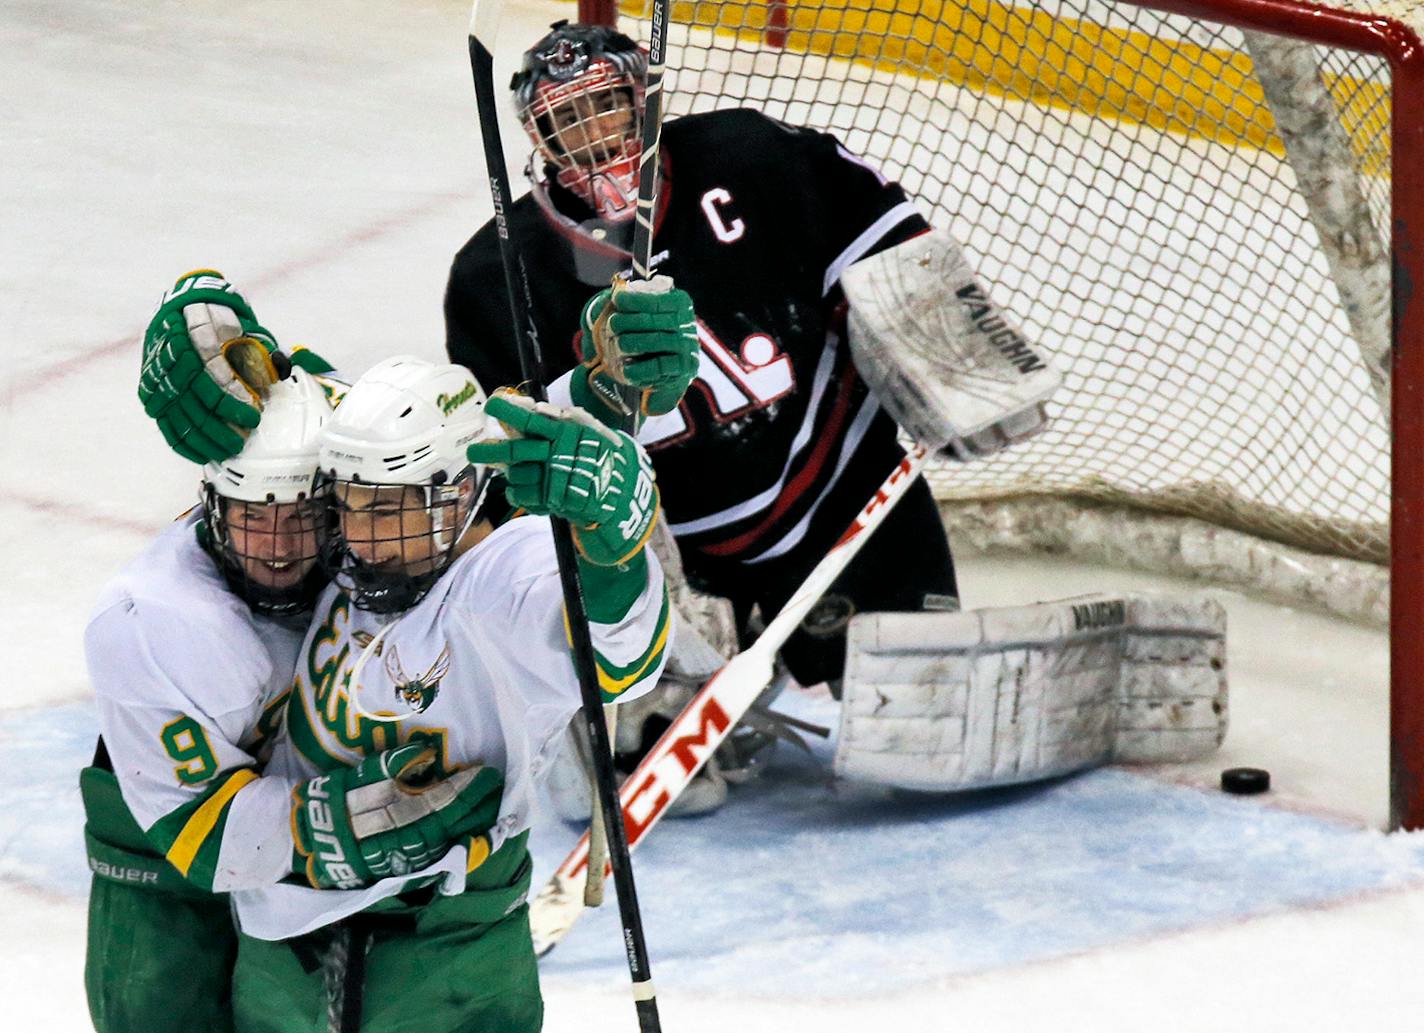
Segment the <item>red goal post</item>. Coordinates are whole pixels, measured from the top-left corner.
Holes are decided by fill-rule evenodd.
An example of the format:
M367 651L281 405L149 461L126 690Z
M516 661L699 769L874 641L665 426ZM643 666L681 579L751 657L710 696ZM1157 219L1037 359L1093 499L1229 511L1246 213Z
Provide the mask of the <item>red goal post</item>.
M1302 590L1315 604L1365 618L1386 612L1391 634L1391 826L1424 828L1424 693L1414 684L1424 667L1424 298L1424 116L1423 0L1365 8L1269 0L1127 3L1110 0L772 0L674 1L668 52L669 113L743 105L830 131L900 180L936 222L957 232L998 300L1070 367L1054 429L1022 454L974 468L944 468L930 478L958 533L1016 536L1061 550L1073 534L1111 561L1140 564L1157 555L1173 571L1197 563L1215 574L1230 562L1267 575L1266 591ZM613 0L579 0L580 20L611 25L619 16ZM623 27L633 35L649 0L626 0Z

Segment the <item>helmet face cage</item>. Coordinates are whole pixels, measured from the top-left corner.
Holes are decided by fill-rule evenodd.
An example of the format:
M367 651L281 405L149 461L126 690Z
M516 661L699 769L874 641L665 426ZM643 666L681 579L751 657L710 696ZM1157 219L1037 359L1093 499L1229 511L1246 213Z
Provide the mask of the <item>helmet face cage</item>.
M560 25L525 54L523 67L514 80L515 98L522 123L546 163L554 169L558 182L589 204L600 217L613 221L629 220L635 212L643 110L646 55L632 40L606 27Z
M414 606L424 597L453 562L457 543L472 523L483 490L482 473L471 466L450 483L425 485L372 484L353 479L333 481L332 494L334 507L339 516L339 532L324 558L330 576L350 597L357 608L377 614L399 613Z
M216 560L231 589L256 612L277 617L299 615L310 609L327 580L320 561L331 537L332 518L326 492L320 484L294 502L257 502L225 497L210 484L205 484L202 491L207 550Z

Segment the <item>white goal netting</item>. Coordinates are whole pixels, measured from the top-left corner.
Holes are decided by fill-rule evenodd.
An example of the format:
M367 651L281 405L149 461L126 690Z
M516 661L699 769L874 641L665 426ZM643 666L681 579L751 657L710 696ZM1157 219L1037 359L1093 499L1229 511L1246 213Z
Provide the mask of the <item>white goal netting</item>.
M759 2L675 3L668 47L669 113L748 105L786 121L830 130L908 188L932 220L957 234L995 297L1065 368L1066 385L1052 404L1053 427L1026 446L986 461L938 467L930 477L956 531L991 546L1019 535L1044 547L1129 551L1120 561L1287 583L1266 586L1375 619L1386 610L1390 473L1388 411L1389 77L1382 59L1325 47L1289 46L1224 26L1097 0L1028 4L808 0L774 8ZM636 1L622 7L623 29L646 36ZM1216 569L1228 564L1253 568L1238 576Z

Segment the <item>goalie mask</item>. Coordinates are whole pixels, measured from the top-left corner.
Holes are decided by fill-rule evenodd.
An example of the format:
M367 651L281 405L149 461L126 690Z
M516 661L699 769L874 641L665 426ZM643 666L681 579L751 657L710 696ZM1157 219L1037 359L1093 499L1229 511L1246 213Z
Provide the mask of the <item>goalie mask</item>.
M453 561L459 540L472 524L486 480L484 468L467 463L465 447L485 433L484 392L465 367L435 364L405 355L377 363L350 388L321 438L320 469L329 478L340 531L327 555L327 569L357 607L374 613L398 613L418 604Z
M542 157L547 174L589 206L605 231L631 223L636 207L647 54L631 39L607 26L572 25L562 22L524 54L522 66L511 83L520 120L537 148L529 170L536 197L547 211L552 210L545 185L537 177L538 158Z
M323 387L302 369L293 369L289 377L273 384L264 402L262 419L237 456L203 467L204 545L217 561L232 590L255 611L278 616L299 614L309 609L326 580L318 561L328 535L329 514L317 476L319 436L331 413L331 404Z

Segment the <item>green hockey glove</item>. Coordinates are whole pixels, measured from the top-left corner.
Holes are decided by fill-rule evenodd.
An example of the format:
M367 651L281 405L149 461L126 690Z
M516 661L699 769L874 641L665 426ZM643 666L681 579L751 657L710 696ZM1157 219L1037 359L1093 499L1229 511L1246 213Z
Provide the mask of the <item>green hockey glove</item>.
M162 299L145 332L138 394L146 413L157 422L171 448L196 463L219 461L240 452L246 432L258 425L263 391L282 375L273 359L278 347L272 336L258 323L249 305L222 275L212 270L198 270L180 277Z
M463 769L441 780L427 777L437 754L428 744L415 742L364 758L357 767L337 769L299 784L293 791L294 870L318 889L349 889L368 885L382 878L406 874L436 862L458 839L487 832L498 816L503 784L501 772L479 766Z
M568 519L582 559L597 567L622 566L639 554L652 531L659 501L653 471L645 451L628 434L605 427L581 408L564 409L503 390L486 401L486 414L504 425L510 439L477 441L466 449L470 463L506 466L508 502L536 514L553 514Z
M607 425L616 427L616 418L623 408L617 385L628 385L641 390L640 415L659 415L675 409L697 372L700 353L692 301L688 293L674 287L671 277L659 275L645 281L615 280L612 289L599 292L585 305L581 315L583 364L575 371L570 389L575 403L592 412Z

